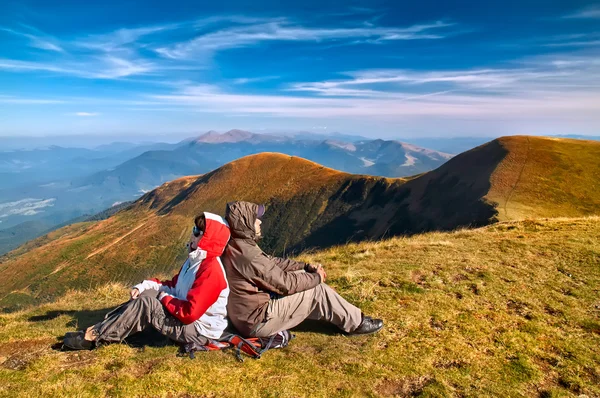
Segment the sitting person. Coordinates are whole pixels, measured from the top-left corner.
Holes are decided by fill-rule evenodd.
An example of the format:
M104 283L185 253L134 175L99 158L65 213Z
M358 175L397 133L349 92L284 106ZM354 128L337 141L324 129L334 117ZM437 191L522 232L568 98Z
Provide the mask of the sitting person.
M68 333L63 342L65 347L76 350L93 348L98 343L122 342L126 337L150 326L169 338L181 344L193 343L204 345L211 339L219 339L227 325L226 308L229 291L224 269L219 257L222 253L230 237L230 233L227 224L221 216L205 212L195 218L193 231L188 244L188 257L177 275L171 281L146 280L134 286L131 292L131 300L107 314L104 320L80 332Z
M349 303L325 283L326 275L323 266L303 263L288 259L272 257L264 253L257 245L257 241L261 236L261 218L265 211L264 206L246 202L232 202L227 205L225 218L229 224L232 237L225 250L223 258L229 285L231 290L228 305L229 319L243 336L256 337L266 337L294 327L306 319L323 320L330 322L349 334L367 334L379 331L383 326L383 321L363 315L360 309Z

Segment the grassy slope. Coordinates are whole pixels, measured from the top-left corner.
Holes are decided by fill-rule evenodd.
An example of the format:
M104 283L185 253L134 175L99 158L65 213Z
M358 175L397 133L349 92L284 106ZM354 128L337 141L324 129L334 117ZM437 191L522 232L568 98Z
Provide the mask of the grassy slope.
M325 263L331 285L367 313L385 318L386 328L376 336L351 338L305 328L297 331L297 338L286 350L268 352L262 360L237 363L231 353L217 352L198 355L196 360L175 357L176 347L148 348L142 352L124 345L112 345L92 352L72 353L52 351L49 346L63 333L101 318L106 309L127 298L127 289L116 284L89 291L72 291L56 302L25 311L0 316L0 395L21 396L251 396L295 397L300 396L407 396L421 393L425 396L558 396L600 396L600 302L597 295L600 284L600 218L504 222L479 229L444 233L429 233L412 237L345 245L304 255L302 259Z
M503 137L498 140L508 153L491 176L491 188L485 198L498 203L498 219L505 220L541 217L578 216L584 214L600 214L600 142L570 139L521 136Z
M78 224L62 229L28 243L0 260L0 272L4 282L0 287L0 306L26 305L35 299L54 297L69 288L87 288L113 281L128 283L158 273L171 273L182 261L184 243L188 236L193 218L199 211L223 212L227 201L235 199L262 202L273 201L265 221L265 227L272 226L272 237L264 242L267 248L282 248L298 242L311 229L311 223L322 216L322 212L331 197L344 182L356 180L367 181L383 180L378 178L355 176L338 172L305 160L284 155L268 154L243 158L204 176L186 177L167 183L145 195L130 208L100 222ZM342 205L337 211L345 210Z

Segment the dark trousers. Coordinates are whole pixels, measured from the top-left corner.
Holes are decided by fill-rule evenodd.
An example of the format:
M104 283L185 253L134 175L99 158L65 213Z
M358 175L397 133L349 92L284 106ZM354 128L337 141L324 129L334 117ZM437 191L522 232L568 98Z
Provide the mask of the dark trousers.
M104 320L94 325L94 329L97 333L98 342L121 342L130 335L141 331L148 327L152 327L165 336L179 343L195 343L204 346L209 340L197 331L193 323L186 325L169 313L157 298L158 291L150 289L140 294L138 298L128 301L106 315Z

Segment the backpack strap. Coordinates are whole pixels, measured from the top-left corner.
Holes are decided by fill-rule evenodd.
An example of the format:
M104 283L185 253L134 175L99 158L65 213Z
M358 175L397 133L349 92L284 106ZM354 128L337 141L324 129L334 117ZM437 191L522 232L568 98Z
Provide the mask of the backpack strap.
M206 345L200 345L193 343L181 344L177 356L188 356L194 360L196 351L210 351L223 350L229 348L235 348L235 352L237 360L243 363L243 353L255 359L260 359L263 353L270 349L277 348L282 348L288 345L289 341L295 337L295 336L286 330L265 338L247 338L234 334L225 334L217 340L210 340Z
M236 347L236 356L239 361L243 363L243 359L241 353L243 352L251 357L255 359L260 359L262 352L260 351L261 345L259 340L254 338L246 339L238 335L233 334L225 335L218 340L220 342L225 342L231 344L231 346Z

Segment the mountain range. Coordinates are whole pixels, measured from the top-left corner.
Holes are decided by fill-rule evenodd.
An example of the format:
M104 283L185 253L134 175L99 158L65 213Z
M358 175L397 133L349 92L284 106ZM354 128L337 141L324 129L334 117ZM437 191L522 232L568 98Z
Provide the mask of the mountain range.
M281 254L357 241L436 230L449 230L529 217L585 216L600 213L600 191L597 177L600 172L600 142L520 136L499 138L457 156L435 170L412 178L388 178L344 173L298 157L274 153L252 155L229 163L203 175L180 178L162 185L146 194L129 206L105 220L70 225L28 243L4 257L0 266L4 281L0 289L0 305L29 302L54 296L69 288L80 288L113 281L128 283L156 274L171 273L184 257L184 243L190 231L191 219L202 210L222 214L228 200L246 200L268 204L263 226L266 234L260 245L270 253Z
M0 172L7 176L0 184L0 254L5 252L32 238L66 223L85 218L119 203L133 200L163 183L185 175L203 174L241 157L262 152L279 152L308 159L342 171L353 173L395 177L422 173L440 166L452 156L447 154L396 141L373 140L343 141L330 139L322 140L320 136L308 133L281 135L257 134L241 130L232 130L222 134L212 131L197 137L184 140L176 144L155 143L137 146L120 142L93 149L50 147L34 150L0 152ZM338 135L334 138L361 138Z

